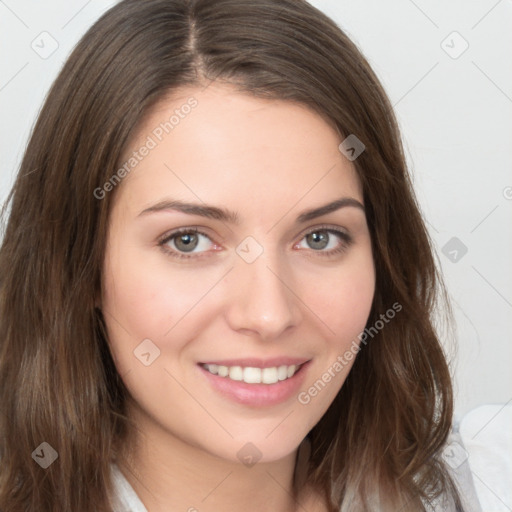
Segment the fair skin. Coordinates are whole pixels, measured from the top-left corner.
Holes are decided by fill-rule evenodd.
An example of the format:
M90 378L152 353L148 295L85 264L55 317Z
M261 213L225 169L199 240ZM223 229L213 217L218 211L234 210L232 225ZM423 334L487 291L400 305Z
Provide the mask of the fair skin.
M224 510L264 511L327 510L310 489L301 493L298 504L291 496L295 460L300 443L325 412L341 387L353 362L333 374L326 385L306 404L299 402L298 394L308 390L352 344L366 324L374 294L375 274L361 187L353 166L337 148L343 139L323 118L306 107L288 102L265 100L242 94L226 84L213 83L205 89L187 88L160 102L138 128L123 157L140 148L156 128L193 95L199 104L144 157L116 189L108 232L101 302L115 364L130 393L129 415L137 425L126 461L118 464L149 512L174 510L208 512ZM183 212L176 207L144 211L167 200L211 206L236 214L237 219L204 217L198 210ZM245 383L237 380L235 367L276 368L282 380L272 383ZM345 198L334 210L306 218L299 215ZM159 356L146 366L134 354L143 340L148 340L143 351L147 363L159 349ZM229 376L213 375L204 364L228 365ZM173 231L182 228L190 232L169 238ZM276 381L276 370L269 369L266 377Z

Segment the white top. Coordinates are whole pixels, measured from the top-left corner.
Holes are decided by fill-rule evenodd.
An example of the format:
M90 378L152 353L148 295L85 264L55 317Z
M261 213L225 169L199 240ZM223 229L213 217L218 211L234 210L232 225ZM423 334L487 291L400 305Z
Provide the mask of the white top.
M466 452L459 434L452 433L448 441L444 454L452 474L458 486L462 500L464 501L464 508L463 512L482 512L475 490ZM132 487L121 472L116 464L111 464L114 486L114 490L116 503L114 508L114 512L148 512L148 511ZM457 512L452 504L442 500L438 500L437 502L426 507L430 512Z
M512 512L512 403L504 404L481 404L465 414L460 422L460 433L466 449L470 455L470 465L476 491L483 511L502 512Z
M114 512L148 512L131 485L126 479L119 469L117 465L113 463L111 467L114 486L114 500L115 498Z

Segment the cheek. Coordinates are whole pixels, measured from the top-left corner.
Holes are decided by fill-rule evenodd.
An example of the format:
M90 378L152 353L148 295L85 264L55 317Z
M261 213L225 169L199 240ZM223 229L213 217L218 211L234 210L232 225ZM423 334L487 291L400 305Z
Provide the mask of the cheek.
M174 317L180 313L175 308L184 302L186 290L191 290L185 274L177 272L173 276L169 271L161 254L132 249L128 244L107 255L104 280L105 284L104 303L120 315L119 321L123 319L128 323L136 327L137 331L144 330L145 326L153 334L169 327Z
M132 251L128 245L121 250L107 254L104 276L104 292L102 302L102 307L109 333L111 348L117 360L125 366L132 363L133 351L144 339L151 339L161 350L163 355L176 353L181 348L179 339L185 340L186 336L175 336L179 330L182 335L182 320L190 315L201 300L222 274L212 269L207 270L178 268L158 251ZM172 332L179 323L179 328Z
M315 325L325 334L318 346L316 363L312 366L309 375L297 397L302 413L308 418L310 429L327 410L342 386L355 361L360 343L359 336L365 328L371 308L375 289L374 267L372 261L363 257L358 262L367 264L348 265L341 267L338 272L330 272L323 281L319 281L307 298L311 310L318 314L319 321Z
M342 265L337 271L327 271L316 275L315 279L311 280L312 285L305 289L303 294L304 302L318 317L325 326L327 336L331 342L342 346L347 340L351 340L364 329L370 312L375 290L375 276L373 264L371 257L364 257L358 260L354 258L355 264Z

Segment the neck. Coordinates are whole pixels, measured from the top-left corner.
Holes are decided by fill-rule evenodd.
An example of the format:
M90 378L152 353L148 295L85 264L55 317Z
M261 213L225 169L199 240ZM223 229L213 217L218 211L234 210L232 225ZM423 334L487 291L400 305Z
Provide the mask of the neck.
M119 467L149 512L167 512L171 510L194 512L217 512L221 510L242 510L246 512L294 512L302 509L306 503L311 504L309 510L317 510L319 500L316 494L312 504L313 494L294 496L294 480L297 450L280 460L269 462L259 462L250 467L240 463L220 458L203 450L199 447L192 446L165 431L155 424L143 420L137 422L139 428L126 445L125 453L117 462Z

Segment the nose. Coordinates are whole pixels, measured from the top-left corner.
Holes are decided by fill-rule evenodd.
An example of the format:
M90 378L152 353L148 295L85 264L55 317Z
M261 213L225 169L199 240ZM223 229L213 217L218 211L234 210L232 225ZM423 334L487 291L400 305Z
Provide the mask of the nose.
M231 282L230 298L226 310L227 321L232 329L243 334L255 336L263 340L274 340L287 330L290 330L300 324L302 317L300 306L300 301L293 288L293 283L289 276L277 263L261 255L256 261L250 264L240 260L232 273Z

